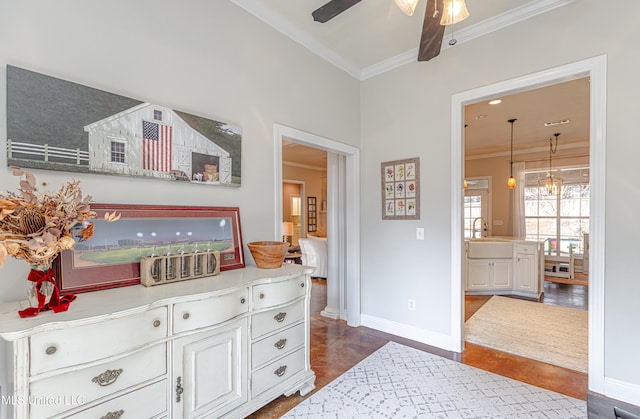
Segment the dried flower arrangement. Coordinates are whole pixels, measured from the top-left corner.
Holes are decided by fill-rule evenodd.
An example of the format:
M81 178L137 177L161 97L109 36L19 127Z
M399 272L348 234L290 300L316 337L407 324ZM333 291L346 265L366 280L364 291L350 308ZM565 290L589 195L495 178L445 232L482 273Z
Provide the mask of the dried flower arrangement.
M73 228L82 223L83 229L75 235L81 240L88 240L93 234L93 224L89 220L96 217L96 213L90 209L91 196L82 194L79 181L73 180L60 187L57 192L38 192L35 175L15 167L12 174L21 177L19 193L8 192L4 194L0 191L0 266L4 265L7 256L25 260L31 267L32 271L39 271L44 273L28 277L29 281L37 282L38 294L41 294L41 283L46 282L54 284L50 267L52 262L62 250L72 249L75 244ZM115 221L120 217L114 213L104 215L108 221Z

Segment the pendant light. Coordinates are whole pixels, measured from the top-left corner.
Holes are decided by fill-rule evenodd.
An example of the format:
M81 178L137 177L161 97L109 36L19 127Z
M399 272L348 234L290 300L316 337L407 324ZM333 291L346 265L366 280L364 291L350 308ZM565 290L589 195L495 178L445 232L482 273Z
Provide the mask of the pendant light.
M554 176L552 173L552 155L556 153L557 149L558 141L558 137L561 133L554 133L555 139L549 138L549 170L546 177L546 181L544 186L548 195L557 195L561 188L562 179L558 178L554 180Z
M511 119L507 121L511 124L511 144L510 151L510 176L508 179L507 185L509 189L514 189L516 186L516 180L513 176L513 125L516 120L517 122L517 119Z

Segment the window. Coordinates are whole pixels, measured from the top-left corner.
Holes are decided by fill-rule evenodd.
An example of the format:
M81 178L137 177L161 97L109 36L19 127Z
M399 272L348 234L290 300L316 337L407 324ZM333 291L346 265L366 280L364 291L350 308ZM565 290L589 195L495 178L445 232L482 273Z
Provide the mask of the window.
M489 219L489 179L467 179L467 185L464 198L464 238L486 237L491 235L489 229L491 228L487 220Z
M162 117L163 115L162 111L158 110L155 110L153 111L154 115L154 120L161 121L162 121Z
M125 143L117 141L111 141L111 162L118 163L125 163Z
M551 175L562 182L557 195L549 194L544 186L548 171L526 173L525 200L526 235L527 239L545 242L544 247L546 253L560 255L566 255L574 253L584 254L583 234L589 233L589 211L590 199L589 168L572 168L554 170Z

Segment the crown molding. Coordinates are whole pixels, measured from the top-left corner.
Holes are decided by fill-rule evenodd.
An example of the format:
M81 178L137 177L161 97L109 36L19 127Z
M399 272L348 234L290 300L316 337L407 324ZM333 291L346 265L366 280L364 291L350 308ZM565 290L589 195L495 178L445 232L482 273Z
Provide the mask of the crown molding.
M319 42L313 37L296 26L276 12L259 1L251 0L229 0L234 4L248 12L264 22L276 30L304 47L335 66L341 69L353 77L359 79L361 75L361 69L351 62Z
M569 4L577 0L535 0L526 4L482 21L470 26L456 31L455 36L457 43L453 46L449 45L444 36L441 51L443 51L456 46L528 19L538 15ZM373 77L417 60L418 52L418 48L414 48L396 56L364 68L361 72L360 81Z
M418 52L417 47L369 66L362 68L324 45L260 1L250 0L229 0L234 4L258 18L276 30L355 78L362 81L389 71L417 60ZM528 3L465 28L456 31L456 46L557 8L571 3L577 0L534 0ZM452 48L443 37L442 51Z
M327 171L327 167L321 167L294 162L282 160L282 164L287 166L300 168L325 172Z
M465 155L465 160L475 160L493 158L498 157L509 156L511 152L507 151L499 152L480 154L468 156ZM545 152L549 151L549 146L542 146L540 147L530 148L526 149L514 150L512 155L522 155ZM590 143L589 140L582 140L584 141L575 142L568 144L559 144L557 147L558 150L564 150L580 148L589 147Z

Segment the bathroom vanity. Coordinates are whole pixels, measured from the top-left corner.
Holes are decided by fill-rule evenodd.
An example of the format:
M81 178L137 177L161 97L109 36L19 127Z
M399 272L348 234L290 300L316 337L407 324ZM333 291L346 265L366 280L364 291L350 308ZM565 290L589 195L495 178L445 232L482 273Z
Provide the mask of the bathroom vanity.
M508 238L465 239L465 290L467 295L491 295L495 294L510 295L515 295L537 299L543 294L544 272L544 257L542 243Z
M244 417L281 395L306 394L314 388L315 375L310 367L309 348L309 304L312 268L286 263L281 269L248 268L226 271L219 275L153 287L134 286L80 294L67 312L55 314L48 311L29 319L20 319L16 311L25 307L21 302L0 304L0 341L9 357L5 368L0 368L0 381L10 385L2 387L1 418L149 418Z

